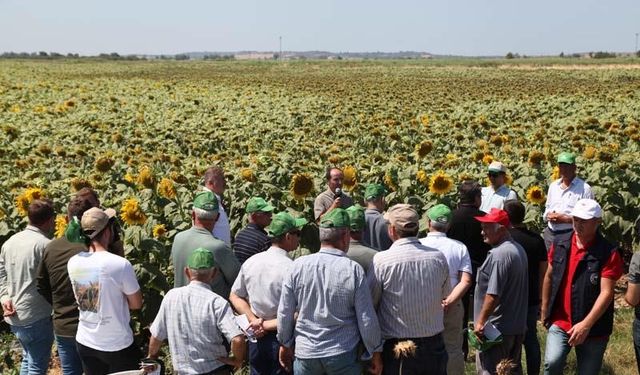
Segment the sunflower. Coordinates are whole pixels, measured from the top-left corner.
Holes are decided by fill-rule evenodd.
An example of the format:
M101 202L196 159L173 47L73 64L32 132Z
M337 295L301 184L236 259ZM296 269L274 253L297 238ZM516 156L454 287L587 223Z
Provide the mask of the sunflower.
M396 344L393 349L393 352L396 359L406 358L410 358L415 356L417 348L417 346L414 341L410 340L401 341Z
M253 169L249 168L243 168L241 171L241 177L246 181L251 182L255 182L256 178Z
M81 189L86 187L88 188L92 188L92 184L88 181L84 179L80 178L73 178L71 181L71 186L73 191L75 192L81 190Z
M485 154L482 158L482 162L487 165L491 164L493 161L494 160L492 155L490 154Z
M424 127L428 126L430 122L429 116L427 115L422 115L420 119L421 122Z
M95 169L100 172L106 172L110 170L113 166L115 164L114 160L108 157L101 157L95 161Z
M346 166L343 170L343 185L348 191L352 191L355 186L356 186L357 182L357 172L354 166Z
M179 184L184 184L188 183L188 179L183 175L175 171L174 171L170 173L169 177L175 182Z
M419 183L425 186L428 186L429 178L427 174L424 170L421 170L416 173L416 178Z
M540 187L536 185L534 185L527 190L526 197L529 202L539 205L545 202L546 198L544 193Z
M27 188L23 193L16 197L15 204L16 208L21 216L27 216L29 206L34 200L43 198L45 196L43 190L39 188Z
M458 180L459 182L470 181L474 181L475 179L475 177L474 176L470 174L465 172L466 173L462 173L458 176Z
M393 172L391 173L386 173L383 178L384 184L390 188L390 190L395 191L399 188L398 187L395 181L397 177L393 177L397 174Z
M124 177L123 178L124 181L131 184L135 183L136 178L132 175L130 173L126 173Z
M60 238L64 235L67 225L67 223L66 216L62 215L57 215L56 219L55 220L55 238Z
M453 185L453 181L450 176L443 171L439 170L432 176L430 182L429 187L429 191L438 195L444 195L452 189Z
M158 183L157 191L159 195L163 197L168 199L172 199L176 197L176 190L174 184L174 182L170 179L166 178L162 178L159 184Z
M138 185L143 186L141 187L152 189L155 187L156 181L155 177L152 172L149 166L142 166L139 171L138 178L137 176L137 181Z
M595 147L591 146L586 146L583 152L583 154L582 156L586 159L593 159L596 155L597 150Z
M164 224L158 224L153 227L153 237L156 238L161 238L165 236L166 234L166 228Z
M529 156L528 161L531 166L538 166L540 165L542 161L544 161L546 157L545 156L542 152L534 150L529 153Z
M415 151L418 157L419 158L423 158L430 153L433 148L432 142L428 141L422 141L421 143L415 146Z
M557 165L553 167L551 178L554 181L560 178L560 173L559 168Z
M128 225L142 225L146 223L147 218L139 205L139 202L134 198L130 198L125 200L123 204L121 209L121 213L120 218Z
M291 181L290 188L290 192L296 200L302 200L310 193L311 193L314 187L313 181L309 175L305 173L300 173L294 175Z
M341 157L337 155L333 155L328 158L328 161L334 165L337 164L341 161Z

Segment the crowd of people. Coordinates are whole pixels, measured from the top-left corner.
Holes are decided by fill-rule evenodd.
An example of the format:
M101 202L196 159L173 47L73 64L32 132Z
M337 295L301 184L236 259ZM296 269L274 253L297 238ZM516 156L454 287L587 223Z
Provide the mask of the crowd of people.
M493 161L486 170L491 186L483 187L476 181L464 181L458 188L458 205L454 208L439 203L429 208L425 216L426 237L418 238L422 218L411 204L385 205L386 188L378 183L366 186L362 206L342 190L343 171L336 167L326 170L327 189L314 200L314 224L280 211L262 197L251 197L245 209L249 223L232 237L223 198L226 185L223 169L211 166L204 175L204 187L193 196L190 228L175 235L170 253L175 287L167 292L149 329L151 335L146 354L135 344L129 312L143 307L143 295L131 263L125 258L115 210L101 207L97 192L85 187L73 196L67 207L67 226L64 236L51 240L56 215L51 200L33 200L28 209L28 227L6 240L0 253L0 296L4 317L23 349L20 374L46 374L55 340L63 374L105 374L137 369L158 359L167 340L174 373L226 375L248 363L252 374L360 374L365 370L375 374L463 374L474 347L477 374L496 374L498 367L515 374L563 373L568 353L575 347L578 374L598 374L613 326L613 287L623 272L623 261L615 245L605 239L599 230L603 212L588 184L577 176L575 155L564 151L556 158L561 177L550 185L543 217L547 225L541 235L523 224L526 212L516 193L505 184L507 165ZM298 248L303 227L317 224L321 250L295 259L288 254ZM626 300L633 306L640 305L640 254L632 256ZM636 355L640 359L640 308L633 326ZM548 330L543 356L537 334L538 320ZM143 368L150 373L158 368L150 364ZM525 349L526 363L522 364L521 351Z

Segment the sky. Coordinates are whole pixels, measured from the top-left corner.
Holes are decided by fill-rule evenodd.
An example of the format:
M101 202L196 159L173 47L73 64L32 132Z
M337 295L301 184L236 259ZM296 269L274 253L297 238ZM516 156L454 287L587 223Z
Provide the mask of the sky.
M560 53L599 51L630 52L636 48L636 33L640 33L640 0L528 0L397 0L393 1L335 0L310 1L300 0L192 0L175 1L155 0L68 0L0 0L0 52L35 52L40 51L91 55L114 52L121 54L171 54L201 51L278 51L281 36L283 51L375 52L420 51L436 54L474 56L504 55L508 52L530 55L556 55Z

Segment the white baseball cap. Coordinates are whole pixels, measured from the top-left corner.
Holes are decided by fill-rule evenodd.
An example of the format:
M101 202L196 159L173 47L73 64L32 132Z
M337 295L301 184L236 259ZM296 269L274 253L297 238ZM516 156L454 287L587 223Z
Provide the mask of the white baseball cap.
M507 169L505 165L501 162L497 161L494 161L489 165L488 170L489 172L502 173L506 173L507 171Z
M576 217L586 220L594 218L602 218L602 211L601 207L595 200L591 199L579 199L575 205L570 215Z

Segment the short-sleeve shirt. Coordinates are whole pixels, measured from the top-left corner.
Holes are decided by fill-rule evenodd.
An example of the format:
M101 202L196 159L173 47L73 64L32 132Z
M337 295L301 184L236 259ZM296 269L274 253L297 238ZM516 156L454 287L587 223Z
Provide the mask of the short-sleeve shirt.
M240 264L243 264L247 259L256 254L267 250L271 246L271 242L265 230L254 223L249 223L248 225L237 233L233 245L233 251Z
M68 269L69 275L80 313L76 339L80 344L97 350L110 352L122 350L131 345L133 341L133 334L129 324L130 320L129 307L126 296L136 293L140 289L131 263L124 258L106 251L82 252L72 257L68 263Z
M629 267L629 272L627 278L628 278L628 282L632 284L640 284L640 252L635 252L632 257L631 260Z
M550 319L552 323L565 331L569 331L573 325L571 321L571 292L572 284L567 280L573 280L578 263L582 260L587 250L591 244L584 244L583 248L578 247L575 232L572 236L570 254L568 254L568 266L564 273L564 275L559 287L556 300L560 302L555 304ZM611 254L605 265L601 268L600 277L614 280L618 280L622 275L623 271L623 262L618 252L614 250ZM548 263L552 264L555 247L552 245L548 253Z
M535 306L540 304L540 291L539 287L540 283L540 262L547 262L547 253L544 241L540 235L522 227L509 229L513 239L522 246L527 254L529 277L529 306Z
M482 202L480 208L481 211L487 213L493 208L502 209L506 200L512 200L517 199L517 194L511 189L507 185L502 185L496 190L491 186L483 187L481 191L482 193Z
M276 318L284 277L286 276L293 261L288 255L286 251L278 247L272 246L266 251L255 255L248 259L242 266L240 272L233 285L231 291L239 297L247 299L253 313L258 317L268 320Z
M379 252L371 248L364 245L360 242L352 239L350 242L349 247L347 254L347 257L361 265L366 273L369 269L372 263L374 255Z
M314 202L314 217L316 221L323 213L327 211L332 204L336 197L334 193L329 189L328 189L323 192L319 194L316 198ZM352 198L343 192L341 196L341 208L347 208L353 205L353 201Z
M155 320L150 327L150 331L153 336L160 340L168 339L174 372L181 374L197 374L208 373L223 366L222 362L218 361L218 357L227 357L228 353L224 345L222 333L229 343L235 337L242 334L234 319L233 313L228 303L221 297L212 292L210 286L204 283L192 280L187 286L172 289L165 296Z
M483 264L478 270L474 301L474 322L477 320L483 305L486 293L499 296L499 302L488 319L503 335L515 335L524 334L526 327L526 321L528 309L528 289L527 258L524 249L518 244L509 238L492 249Z
M459 272L465 272L471 275L472 271L471 263L469 253L465 245L458 241L448 238L445 233L435 232L429 232L425 238L420 239L421 243L429 248L433 248L443 253L447 261L449 272L449 276L452 289L460 282Z
M375 209L365 209L365 221L366 225L362 233L362 237L361 241L363 245L370 247L378 251L386 250L390 248L393 242L388 235L388 225L381 212Z
M578 200L583 199L594 199L593 193L589 184L576 176L566 189L562 189L562 179L558 179L549 185L543 218L546 222L548 213L554 212L569 215L573 209ZM555 231L571 229L572 223L555 223L548 221L548 227Z

